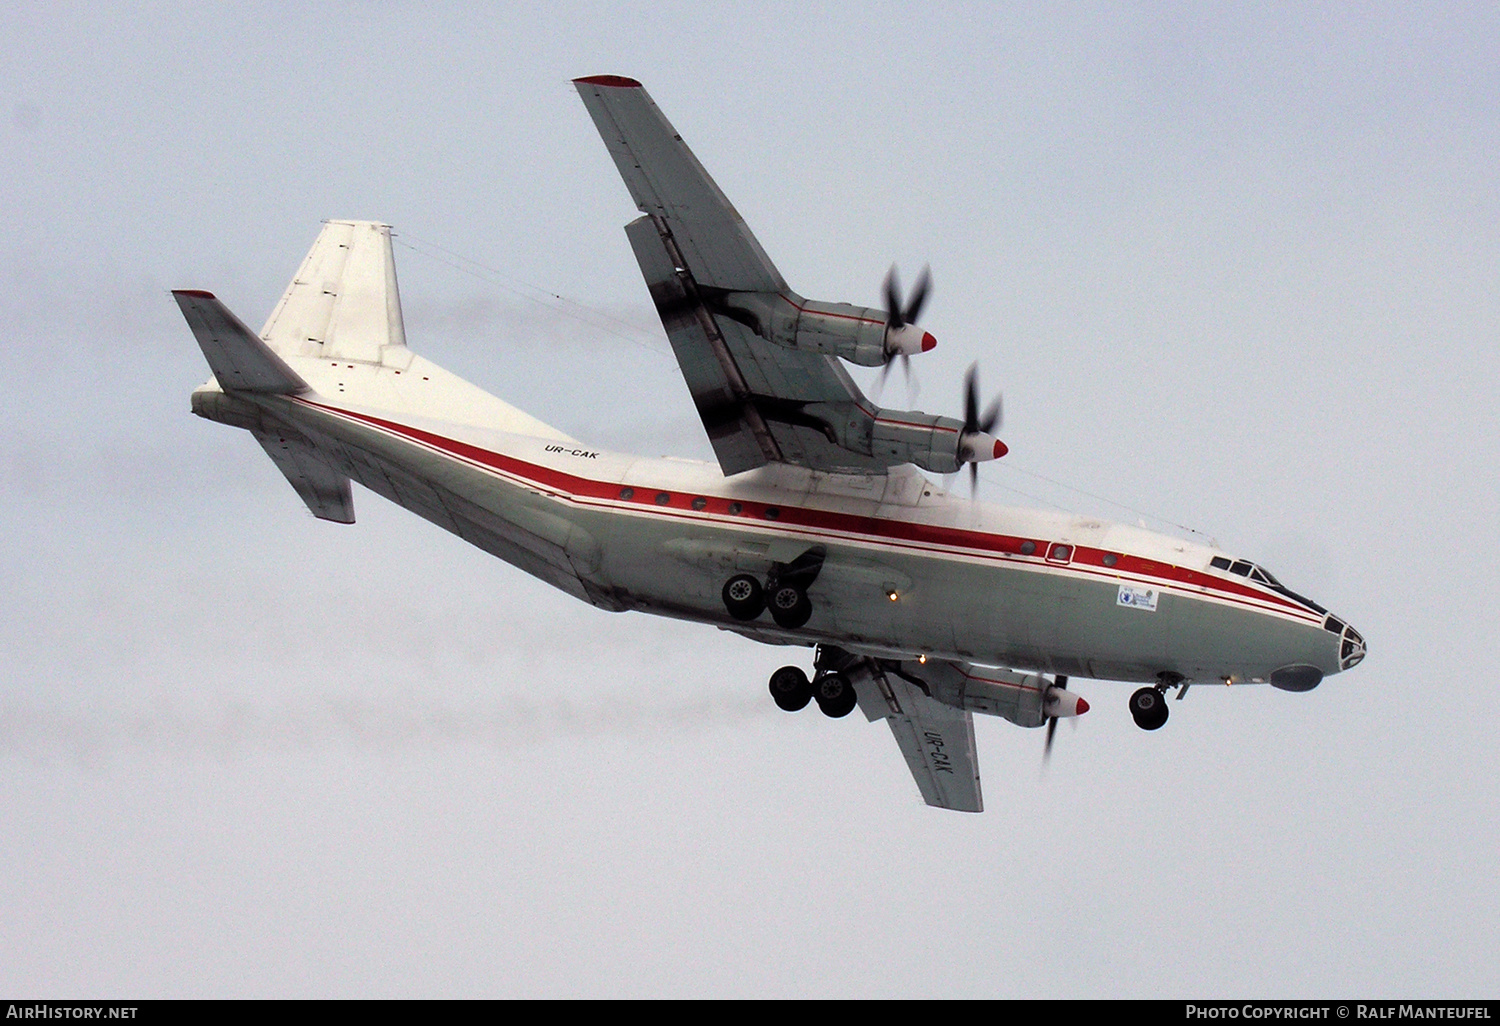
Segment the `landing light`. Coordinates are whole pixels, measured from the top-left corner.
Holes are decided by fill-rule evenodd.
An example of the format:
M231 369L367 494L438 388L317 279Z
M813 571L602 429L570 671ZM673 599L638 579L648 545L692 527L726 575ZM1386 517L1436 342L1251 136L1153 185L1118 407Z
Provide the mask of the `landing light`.
M919 654L918 660L919 664L925 664L927 660L927 656L925 654Z
M899 599L899 593L893 588L887 590L886 594L890 601L894 602Z

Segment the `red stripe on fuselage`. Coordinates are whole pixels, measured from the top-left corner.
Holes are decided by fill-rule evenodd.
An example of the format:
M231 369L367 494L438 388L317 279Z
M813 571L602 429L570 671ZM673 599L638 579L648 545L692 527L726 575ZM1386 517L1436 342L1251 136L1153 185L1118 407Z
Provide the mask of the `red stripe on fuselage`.
M398 422L291 396L292 401L335 415L351 418L421 443L440 452L512 478L562 499L692 521L708 519L731 524L751 522L760 530L789 529L834 540L875 542L925 552L961 550L969 555L1022 561L1022 565L1044 570L1047 566L1114 581L1143 576L1171 585L1203 588L1219 598L1244 604L1248 599L1321 624L1322 616L1282 598L1196 570L1138 556L1069 543L1073 553L1065 564L1046 559L1054 540L1014 536L759 501L699 495L632 484L633 497L624 499L620 482L600 481L564 472ZM704 509L694 510L690 504L695 497L705 499ZM1114 555L1118 561L1111 568L1103 563L1105 555ZM655 501L660 493L669 496L665 504ZM1028 542L1034 547L1030 554L1021 550ZM730 513L731 504L741 507L738 513Z

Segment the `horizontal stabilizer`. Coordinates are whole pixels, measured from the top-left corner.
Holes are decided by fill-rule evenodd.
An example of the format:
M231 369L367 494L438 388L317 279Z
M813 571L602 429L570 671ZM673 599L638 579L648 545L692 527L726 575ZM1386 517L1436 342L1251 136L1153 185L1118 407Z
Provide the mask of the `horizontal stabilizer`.
M227 392L244 392L264 394L293 394L308 391L307 383L252 332L211 293L197 290L175 290L173 294L220 386Z
M254 436L306 504L315 517L339 523L354 523L350 478L336 472L317 456L313 445L295 435L253 431Z

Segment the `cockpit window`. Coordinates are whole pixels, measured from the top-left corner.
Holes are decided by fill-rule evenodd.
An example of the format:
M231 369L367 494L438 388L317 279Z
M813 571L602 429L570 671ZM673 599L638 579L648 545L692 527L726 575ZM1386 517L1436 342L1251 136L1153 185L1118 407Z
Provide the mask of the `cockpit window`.
M1240 560L1233 563L1229 568L1231 572L1241 576L1248 576L1253 566L1249 561L1244 560Z
M1342 633L1346 625L1335 616L1329 615L1323 625L1323 629L1332 633L1338 634Z
M1257 566L1256 569L1264 578L1267 583L1274 587L1281 587L1280 583L1269 571L1262 567Z
M1211 566L1216 569L1227 570L1230 568L1231 562L1227 557L1214 557L1211 561Z

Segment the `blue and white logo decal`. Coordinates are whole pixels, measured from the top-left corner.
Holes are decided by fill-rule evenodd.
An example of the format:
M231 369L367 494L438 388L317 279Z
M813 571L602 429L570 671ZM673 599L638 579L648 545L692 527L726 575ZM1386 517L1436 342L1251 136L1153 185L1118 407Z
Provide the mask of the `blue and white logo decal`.
M1122 584L1119 588L1117 605L1145 611L1156 611L1160 591L1152 588L1145 588Z

